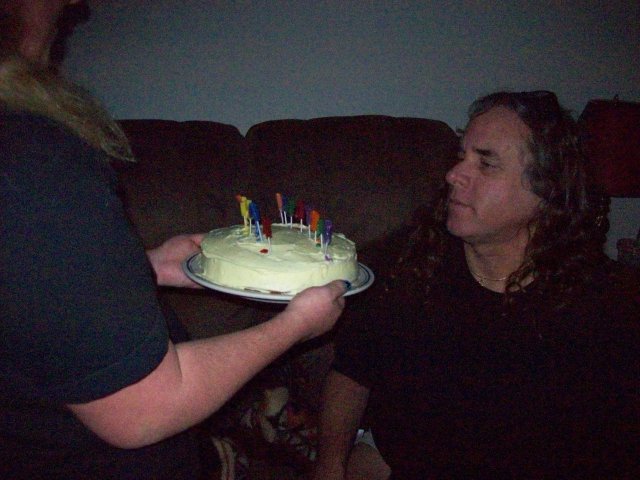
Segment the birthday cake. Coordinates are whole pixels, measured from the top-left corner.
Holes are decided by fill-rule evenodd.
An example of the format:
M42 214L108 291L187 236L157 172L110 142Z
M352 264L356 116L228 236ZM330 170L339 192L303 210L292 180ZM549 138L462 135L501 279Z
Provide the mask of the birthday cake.
M278 294L294 294L308 287L322 285L337 279L347 280L352 282L358 277L358 264L355 243L338 233L331 235L329 244L322 244L315 234L306 225L284 224L271 224L268 238L260 237L244 225L239 225L213 230L206 235L201 244L203 276L209 281L223 286L245 290Z

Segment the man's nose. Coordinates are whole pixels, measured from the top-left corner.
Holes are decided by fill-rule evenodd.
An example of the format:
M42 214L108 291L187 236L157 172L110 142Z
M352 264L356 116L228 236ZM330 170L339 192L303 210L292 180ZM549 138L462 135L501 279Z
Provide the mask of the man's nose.
M463 186L467 184L469 180L469 176L466 170L465 160L461 160L448 171L445 177L447 183L452 186Z

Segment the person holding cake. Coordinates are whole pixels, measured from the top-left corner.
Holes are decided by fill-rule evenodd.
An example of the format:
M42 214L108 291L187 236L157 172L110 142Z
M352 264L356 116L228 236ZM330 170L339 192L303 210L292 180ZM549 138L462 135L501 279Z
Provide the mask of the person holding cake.
M471 105L469 121L462 135L459 162L446 174L446 186L439 204L411 235L392 276L349 305L337 344L335 362L325 381L320 422L319 457L313 479L574 478L640 478L640 404L637 385L640 380L640 329L637 284L628 291L616 265L603 254L605 214L596 195L588 193L583 159L577 143L575 123L551 91L530 92L499 92L482 97ZM370 428L373 441L353 442L359 428Z
M278 316L256 327L215 338L189 342L176 319L158 303L156 285L196 287L183 273L179 262L199 249L202 234L176 236L147 254L126 219L109 159L131 160L132 154L120 128L89 95L54 72L47 60L59 18L75 0L7 0L0 8L0 262L0 291L2 338L0 349L0 479L199 479L208 473L207 460L215 456L192 428L225 403L248 379L294 344L321 334L333 326L344 306L345 283L339 280L300 292Z

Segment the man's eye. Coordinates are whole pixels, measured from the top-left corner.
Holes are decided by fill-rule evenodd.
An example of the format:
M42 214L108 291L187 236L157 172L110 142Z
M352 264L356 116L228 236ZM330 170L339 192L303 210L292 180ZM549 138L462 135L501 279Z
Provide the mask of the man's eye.
M496 165L493 164L485 160L481 160L480 163L482 168L496 168Z

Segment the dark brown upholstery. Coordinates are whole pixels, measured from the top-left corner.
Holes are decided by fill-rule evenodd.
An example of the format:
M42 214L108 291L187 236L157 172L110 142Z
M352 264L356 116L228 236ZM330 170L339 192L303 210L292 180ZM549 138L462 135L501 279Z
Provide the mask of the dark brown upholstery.
M241 173L249 167L245 141L236 127L212 122L181 122L158 120L128 120L120 122L130 140L138 162L129 168L122 169L121 182L125 192L129 214L144 242L147 247L156 246L171 236L181 233L204 231L229 224L236 210L235 199L228 194L241 187Z
M335 230L344 233L362 247L408 221L417 208L431 199L438 184L443 178L457 145L456 137L446 124L432 120L378 116L356 116L323 118L305 121L287 120L265 122L252 127L246 135L253 162L254 177L249 180L249 195L265 197L263 202L275 210L275 193L279 192L299 198L313 205L325 216L333 221Z

